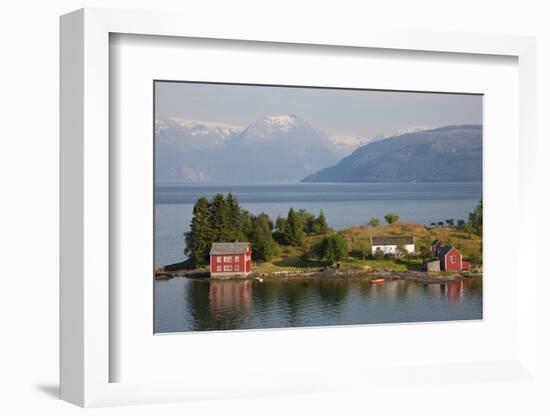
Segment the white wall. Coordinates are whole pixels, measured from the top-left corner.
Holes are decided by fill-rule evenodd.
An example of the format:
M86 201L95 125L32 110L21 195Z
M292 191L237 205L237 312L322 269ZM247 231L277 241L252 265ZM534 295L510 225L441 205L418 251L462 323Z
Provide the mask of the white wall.
M267 15L281 23L281 31L289 24L301 24L306 32L310 25L321 25L329 33L349 25L359 28L366 26L433 28L443 30L538 35L538 74L539 184L547 183L550 128L550 31L545 1L462 0L458 2L435 0L364 2L347 0L310 2L285 0L247 1L87 0L3 1L0 12L1 65L1 128L0 174L3 198L0 207L0 257L3 265L0 313L2 320L2 340L0 344L1 392L0 410L1 414L80 414L80 409L56 400L58 369L58 55L58 15L86 6L180 10L214 24L217 19L251 19ZM505 383L486 383L482 389L462 384L454 386L457 395L450 397L446 386L435 385L429 393L412 390L396 398L391 389L379 397L369 397L368 392L360 397L343 392L327 395L259 399L133 408L98 409L93 414L207 414L270 415L312 413L323 415L370 412L380 414L435 414L458 415L469 414L474 407L477 414L549 414L548 403L538 400L548 392L532 390L527 383L522 387ZM550 292L547 279L539 288L540 327L548 327L549 304L542 301L542 295ZM542 197L539 202L540 218L544 218L550 210L548 200ZM544 341L543 350L550 350L548 331L539 331ZM538 237L549 233L548 222L541 222ZM541 354L540 359L548 370L548 356ZM541 250L545 246L540 242L534 246Z
M379 248L384 254L391 254L395 253L397 249L397 245L373 245L372 248L372 254L374 255ZM414 252L415 248L414 244L406 244L408 245L404 245L404 248L407 252L412 253Z

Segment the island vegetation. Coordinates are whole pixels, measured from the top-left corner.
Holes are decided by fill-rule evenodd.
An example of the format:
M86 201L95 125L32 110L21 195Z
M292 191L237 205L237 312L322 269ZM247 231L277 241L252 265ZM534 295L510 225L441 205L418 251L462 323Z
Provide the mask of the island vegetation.
M482 200L476 205L467 220L448 219L434 222L429 225L399 222L399 214L389 213L384 216L385 224L373 217L367 220L365 225L360 225L336 231L330 227L322 209L317 215L302 209L290 208L286 216L279 216L274 220L263 212L256 215L242 208L234 194L217 194L210 200L205 197L199 198L194 205L190 231L185 234L186 253L195 268L202 268L208 265L210 247L213 242L249 241L251 245L255 273L265 273L291 271L295 272L336 265L339 269L352 270L378 269L397 272L410 271L420 271L424 262L433 256L431 247L434 240L453 246L461 251L464 258L479 268L482 262ZM408 253L403 247L397 247L397 256L385 256L379 252L372 254L371 237L384 236L406 236L415 235L416 242L415 253Z

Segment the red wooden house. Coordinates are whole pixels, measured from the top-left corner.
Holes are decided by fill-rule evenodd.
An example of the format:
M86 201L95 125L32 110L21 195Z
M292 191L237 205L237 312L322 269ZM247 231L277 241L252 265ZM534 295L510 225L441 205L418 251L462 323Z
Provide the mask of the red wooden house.
M211 278L225 278L246 277L251 271L251 250L249 242L235 242L231 243L213 243L210 252L210 274Z
M439 259L440 263L440 271L447 271L451 272L458 271L458 272L470 269L470 263L462 259L462 255L458 249L449 245L447 245L439 249L438 254Z

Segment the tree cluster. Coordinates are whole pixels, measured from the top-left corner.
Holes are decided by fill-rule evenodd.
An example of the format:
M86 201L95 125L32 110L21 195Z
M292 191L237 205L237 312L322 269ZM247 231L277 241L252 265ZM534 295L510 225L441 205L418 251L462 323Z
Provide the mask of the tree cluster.
M185 234L186 247L185 252L197 267L205 266L209 261L209 251L213 242L250 241L253 251L253 255L256 259L264 260L274 255L278 249L272 237L273 224L268 215L264 213L255 216L241 208L237 199L231 192L226 197L219 193L209 201L206 197L202 197L197 200L193 208L193 216L190 227L190 231Z
M323 210L321 210L319 216L316 216L301 208L298 212L291 207L286 218L280 217L282 216L277 217L275 224L276 231L282 244L294 246L300 246L302 243L306 235L321 235L330 232L331 230L326 220Z
M332 263L340 260L345 257L348 253L348 247L347 240L340 234L336 233L328 236L323 237L314 247L314 252L320 260L324 259Z
M458 229L464 231L468 233L472 233L477 235L482 236L483 224L483 219L482 221L483 214L482 201L481 199L474 209L469 215L468 222L462 219L458 219L455 225L455 220L451 218L444 221L433 222L429 225L432 227L441 227L445 226Z
M210 200L204 196L197 200L193 208L193 216L190 226L190 231L185 234L186 249L185 254L189 256L196 267L202 267L208 264L210 248L213 242L249 241L251 245L254 260L266 261L276 256L280 249L274 237L282 244L296 246L301 246L306 235L323 234L327 233L331 230L327 222L323 210L317 217L303 209L296 211L291 207L286 218L279 216L274 223L265 212L255 216L241 207L236 197L231 192L226 197L219 192Z

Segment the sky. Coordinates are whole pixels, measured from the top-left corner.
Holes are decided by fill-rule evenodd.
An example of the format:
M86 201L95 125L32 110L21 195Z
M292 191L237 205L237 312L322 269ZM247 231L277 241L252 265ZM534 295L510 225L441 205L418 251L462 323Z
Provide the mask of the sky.
M352 134L367 137L382 133L391 133L402 129L415 127L430 128L452 125L482 123L482 96L478 95L406 92L365 90L352 90L291 87L188 83L180 82L155 82L156 118L179 118L218 122L245 127L261 117L286 114L294 114L305 120L328 135Z

